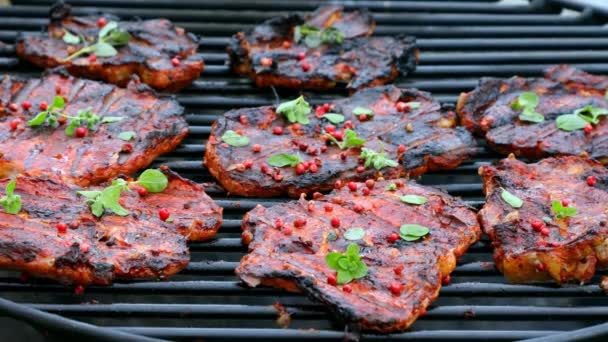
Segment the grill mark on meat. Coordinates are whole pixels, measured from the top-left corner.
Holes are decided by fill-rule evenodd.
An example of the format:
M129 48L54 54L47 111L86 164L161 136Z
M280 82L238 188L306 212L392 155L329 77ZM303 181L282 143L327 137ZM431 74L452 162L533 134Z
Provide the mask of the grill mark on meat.
M111 15L78 17L71 16L71 6L61 3L51 8L48 32L35 35L20 35L17 40L16 51L19 57L39 67L51 68L63 65L72 75L102 80L122 86L126 86L132 77L138 77L145 83L158 90L169 91L177 91L189 85L198 78L204 66L201 56L197 54L198 40L196 36L186 32L165 19L122 21ZM65 30L91 41L96 39L100 30L97 26L97 20L102 17L118 22L119 27L129 32L132 37L127 44L117 48L118 52L114 57L98 57L94 62L84 56L68 61L64 61L70 54L83 47L83 44L71 45L64 42L62 38ZM173 65L172 58L179 58L179 65Z
M603 162L608 162L608 148L603 137L608 130L608 120L601 116L599 124L595 125L590 134L585 134L583 130L568 132L558 129L554 122L559 115L568 114L587 105L608 109L608 100L604 97L608 83L608 77L592 75L565 65L558 65L545 70L545 78L523 78L517 76L507 79L482 78L477 88L471 92L461 94L457 107L457 111L464 125L471 131L485 138L488 142L489 146L501 153L510 153L530 159L537 159L549 156L562 155L578 155L585 153ZM537 124L519 121L518 117L520 112L512 109L511 104L523 91L532 91L539 95L540 102L535 111L545 115L545 121Z
M437 295L441 285L441 279L452 271L456 264L456 258L480 237L480 230L474 213L460 201L434 189L418 185L412 181L406 182L394 192L385 190L391 181L377 181L369 196L362 195L361 191L353 192L345 187L309 202L304 199L284 203L267 208L258 206L246 214L242 222L243 242L248 245L249 254L244 256L236 270L237 275L250 286L266 285L304 293L313 299L323 302L339 318L348 322L358 324L364 329L387 333L404 330L411 325ZM360 253L369 270L367 276L349 283L353 293L342 292L342 286L332 286L327 283L327 277L335 272L325 265L325 254L335 250L343 252L350 242L360 245ZM425 239L415 242L399 241L393 244L387 242L388 235L399 230L403 223L416 223L428 226L432 232ZM399 202L399 197L406 194L418 194L428 198L428 202L420 207ZM343 238L344 231L353 227L364 227L366 233L362 241L348 241ZM396 281L404 285L401 296L392 296L387 286ZM291 235L285 235L283 231L274 227L275 218L282 218L285 227L292 229ZM398 265L405 265L402 277L395 275L393 268ZM306 225L300 228L294 228L295 219L306 218ZM331 242L327 236L331 230L337 232L337 239ZM336 228L331 225L330 218L339 218L341 224ZM363 206L363 212L354 211L355 204ZM332 204L331 213L324 210L326 204ZM359 189L366 186L362 183L358 183Z
M53 179L18 176L15 192L22 197L23 206L19 215L9 215L0 210L0 267L24 271L34 275L55 279L67 284L110 284L115 278L128 279L170 276L185 268L190 258L185 239L194 241L210 239L214 236L222 222L222 208L216 205L205 193L201 186L178 176L174 173L162 168L169 180L168 186L162 193L151 193L143 197L137 194L138 185L130 184L131 191L121 194L121 203L131 214L123 217L108 213L100 218L93 216L84 198L76 194L78 188ZM167 208L171 214L172 222L162 222L157 213L160 208ZM61 222L70 226L65 233L58 233L56 225ZM0 188L4 188L9 180L0 180ZM189 209L184 209L184 204L189 204Z
M74 182L83 186L100 183L121 174L131 174L151 163L155 157L172 150L180 143L187 134L187 124L182 116L183 109L175 100L159 97L147 87L142 88L132 82L126 90L107 84L65 76L60 73L50 73L41 79L23 80L17 78L5 77L2 81L2 89L16 89L11 101L0 103L0 150L0 176L7 176L16 172L23 172L33 176L46 175L58 175L66 181ZM67 97L66 108L62 111L69 115L76 115L79 110L89 108L100 117L109 116L124 117L122 121L98 125L98 130L89 132L88 137L82 138L65 136L63 124L55 128L43 126L35 128L27 127L25 123L38 113L41 102L51 103L57 92L56 87L60 88L60 94ZM132 153L122 153L122 147L126 142L117 137L125 129L136 131L139 136L128 142L133 148ZM21 99L27 99L31 104L30 110L24 110L20 105L17 111L8 110L9 103L21 104ZM20 120L20 127L13 131L9 126L14 119ZM0 98L6 98L7 94L1 93Z
M606 268L608 264L608 238L605 225L608 219L605 207L607 198L608 170L598 162L575 156L563 156L555 158L548 158L534 164L526 164L513 158L504 159L493 166L482 166L479 171L482 178L487 201L479 215L484 230L491 238L495 247L494 256L497 267L510 281L520 283L553 280L558 283L576 282L581 283L591 280L596 268ZM555 219L551 206L551 201L567 199L570 206L577 208L577 214L565 219ZM500 198L501 187L525 201L520 209L512 208ZM550 217L552 221L543 225L549 229L549 234L545 236L531 227L531 220ZM587 176L596 176L597 184L592 187L587 184Z
M300 125L299 130L271 107L247 108L230 111L213 124L206 147L205 164L209 171L230 193L247 196L273 196L283 194L295 197L303 193L332 190L335 180L365 180L380 173L385 179L406 175L415 176L427 171L453 169L474 152L475 143L470 133L462 127L458 127L455 116L442 108L428 93L412 89L401 89L390 85L360 90L351 97L333 102L332 112L344 114L345 119L343 123L335 125L337 131L344 129L345 122L351 121L357 134L367 140L365 147L378 151L384 149L390 159L398 160L400 164L394 168L387 167L377 172L372 166L360 173L356 171L360 149L352 148L341 150L333 143L329 144L322 140L323 130L330 122L311 113L309 125ZM293 167L279 169L284 180L275 182L272 176L261 172L260 168L269 156L280 153L299 153L305 161L321 160L317 173L307 172L298 176ZM227 130L240 131L251 140L246 147L230 147L221 143L221 138ZM372 119L362 121L351 112L358 106L370 107L375 113ZM421 103L419 108L400 113L395 106L400 101ZM314 157L299 149L294 143L316 149L317 153ZM253 162L252 168L239 172L237 165L248 160ZM279 125L285 132L281 135L274 135L272 129ZM251 149L254 144L262 145L262 151L255 153ZM398 145L404 145L407 150L398 154ZM248 123L241 123L240 116L247 117ZM324 154L319 151L324 145L328 149ZM341 152L347 155L345 161L340 158ZM406 130L410 123L413 127L413 131ZM268 167L273 172L277 172L278 168Z
M418 57L418 50L415 44L415 38L402 36L392 37L370 37L375 30L375 23L368 11L360 10L345 12L341 6L328 6L320 8L308 16L290 15L269 19L246 33L240 32L233 36L227 49L230 57L231 68L238 74L251 77L258 87L275 86L303 89L325 89L340 86L353 90L390 83L400 74L405 75L415 70ZM344 41L340 44L324 44L311 49L302 42L296 43L293 39L294 28L299 25L311 25L321 29L333 26L344 33ZM262 58L271 58L273 62L272 66L266 66L261 63ZM304 71L302 66L305 61L311 69ZM300 60L299 54L304 54L305 58Z

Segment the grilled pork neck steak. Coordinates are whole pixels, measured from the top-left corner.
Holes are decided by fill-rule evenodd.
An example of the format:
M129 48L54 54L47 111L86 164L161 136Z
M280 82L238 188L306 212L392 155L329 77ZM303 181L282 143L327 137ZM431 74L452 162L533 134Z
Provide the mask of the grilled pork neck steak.
M350 184L312 201L301 199L266 208L258 206L244 216L242 237L250 253L244 257L236 270L237 275L250 286L265 285L303 293L325 304L342 320L360 324L363 329L387 333L400 331L408 328L437 296L443 279L455 268L457 258L479 239L481 232L474 212L461 201L435 189L419 185L412 181L395 180L361 183L354 183L356 190L352 190ZM335 283L336 272L326 264L326 255L333 251L344 252L351 243L358 244L361 260L367 265L367 275L343 285ZM415 241L409 241L399 238L400 226L405 224L417 224L429 228L430 233ZM419 205L403 203L399 198L405 195L417 195L426 198L429 202ZM363 228L364 234L361 240L347 240L348 230L355 227ZM386 190L395 184L394 191ZM368 195L363 191L372 187Z
M186 121L182 116L183 108L175 101L169 98L160 98L146 86L133 82L125 89L99 82L75 78L56 73L47 75L40 79L22 79L5 76L0 83L0 179L16 173L25 173L31 176L56 175L64 180L83 186L100 183L122 174L129 175L150 164L157 156L173 150L187 134L188 129ZM121 121L99 124L96 130L87 131L86 137L69 136L65 134L66 123L56 126L45 124L35 127L28 126L27 122L52 103L55 96L63 96L66 100L64 114L75 116L77 112L88 108L102 119L106 117L119 117ZM120 133L125 132L134 132L134 137L128 141L119 138Z
M277 114L274 107L245 108L230 111L213 124L206 150L205 163L211 174L231 193L239 195L265 197L286 194L296 198L303 192L326 191L332 189L336 181L363 180L380 174L385 178L395 178L405 175L416 176L430 170L453 169L474 152L475 143L471 135L464 128L456 126L456 118L453 112L443 110L430 94L413 89L401 89L390 85L361 90L351 97L321 106L308 116L310 120L309 124L290 123L283 114ZM366 141L364 147L379 152L384 150L388 158L399 163L394 167L384 167L379 170L372 165L365 167L359 160L362 150L358 147L352 147L342 150L334 143L326 139L325 132L334 132L346 136L345 127L349 127ZM303 174L298 174L298 167L274 167L268 164L268 157L283 153L298 155L309 165ZM234 147L221 141L228 130L239 132L250 140L247 146ZM323 117L325 112L323 108L344 115L344 121L335 125ZM375 115L362 117L352 113L361 106L371 110ZM417 103L420 107L410 109L406 103Z
M463 125L479 135L485 137L491 147L501 153L513 153L518 156L534 159L557 155L579 155L584 152L604 163L608 162L608 142L606 138L608 130L608 121L601 116L598 124L590 125L587 133L584 129L565 131L558 128L555 122L558 116L571 113L588 105L598 108L608 109L608 101L604 96L608 87L608 77L592 75L565 65L550 67L545 74L545 78L524 78L516 76L508 79L482 78L476 90L460 95L457 110ZM540 100L535 112L545 115L545 120L539 124L518 119L523 110L513 109L512 105L523 92L535 92Z
M608 216L606 212L608 172L604 166L595 161L575 156L564 156L556 158L548 158L534 164L527 164L512 158L503 159L494 166L482 166L479 171L482 178L487 201L479 215L484 230L492 239L494 247L494 258L497 266L510 281L518 283L551 280L561 283L573 281L582 282L589 281L597 268L606 268L608 264ZM552 206L554 201L576 209L576 215L558 217ZM522 206L516 209L502 198L502 189L522 200Z
M310 15L303 17L296 14L270 19L246 33L241 32L234 35L228 47L232 70L238 74L251 77L258 87L275 86L292 88L325 89L340 86L355 89L380 85L389 83L400 74L405 75L415 70L418 52L414 37L370 37L376 26L370 14L365 11L344 12L342 7L322 7ZM328 28L336 28L343 37L343 42L327 41L317 46L305 40L314 34L306 35L306 27L313 27L321 31ZM294 41L294 31L296 27L303 27L300 41Z
M48 33L18 37L16 51L19 57L43 68L51 68L62 65L72 74L76 76L102 80L122 86L126 85L133 75L137 75L143 82L158 90L167 91L177 91L189 85L198 78L204 67L203 59L196 55L199 39L165 19L120 21L112 15L78 17L72 16L70 6L61 3L51 8ZM66 32L76 37L83 37L89 46L97 41L101 25L116 20L119 29L127 31L131 37L125 45L115 46L117 54L106 57L85 55L66 61L67 57L86 46L82 43L67 44L63 38Z
M115 279L129 279L170 276L185 268L190 260L186 240L205 240L214 236L222 221L222 210L205 193L202 187L165 169L170 184L163 192L138 196L138 185L130 184L131 191L121 193L121 205L131 213L127 216L120 216L106 212L100 219L92 214L85 198L76 194L78 188L53 179L16 176L15 194L21 195L22 209L18 215L7 214L0 207L0 267L23 271L33 275L55 279L68 284L109 284ZM161 208L169 209L171 220L161 221L158 213ZM0 180L0 189L4 190L9 179ZM68 225L64 233L60 231L60 224ZM85 190L98 190L94 187Z

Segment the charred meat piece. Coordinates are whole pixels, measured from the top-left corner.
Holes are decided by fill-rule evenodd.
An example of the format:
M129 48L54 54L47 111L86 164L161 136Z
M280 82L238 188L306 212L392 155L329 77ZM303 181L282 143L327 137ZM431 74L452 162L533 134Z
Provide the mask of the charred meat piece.
M198 46L198 39L165 19L121 21L111 15L78 17L72 16L70 6L61 3L51 8L48 33L18 37L16 50L19 57L43 68L51 68L62 65L72 74L76 76L102 80L125 87L133 75L137 75L143 82L158 90L167 91L177 91L189 85L198 78L203 69L203 61L196 53ZM93 54L84 54L76 58L68 59L73 53L96 42L100 31L109 22L117 22L120 30L126 31L131 35L127 43L114 48L118 51L115 55L104 57ZM67 34L76 38L76 42L66 43L63 38Z
M487 201L479 215L484 230L493 241L495 265L510 281L518 283L553 280L559 283L589 281L596 270L608 267L608 217L605 204L608 200L608 170L598 162L576 156L563 156L543 160L535 164L527 164L511 157L500 161L494 166L482 166L479 171L482 178ZM510 205L508 193L521 200L520 207Z
M356 89L389 83L400 74L405 75L415 70L418 52L414 37L370 37L376 26L370 14L365 11L344 12L342 7L323 7L308 16L291 15L270 19L246 33L241 32L234 35L228 47L232 68L237 74L251 77L258 87L275 86L292 88L325 89L338 86ZM324 37L332 31L341 37L340 42L334 41L335 37ZM296 41L293 36L297 30L301 38Z
M401 89L390 85L361 90L351 97L319 106L309 116L309 124L290 123L284 114L277 114L274 107L247 108L229 111L214 124L207 144L205 162L211 174L231 193L246 196L275 196L284 193L296 198L303 192L326 191L331 189L336 181L363 180L379 174L386 178L395 178L405 175L416 176L430 170L453 169L474 152L474 140L467 130L458 126L454 112L443 110L430 94L413 89ZM372 163L366 167L360 146L341 149L333 142L327 139L327 134L334 135L340 144L345 144L350 129L365 140L364 147L376 152L384 151L386 159L394 160L395 167L376 168ZM303 165L292 167L274 167L268 162L270 157L283 153L298 156L303 160ZM229 131L239 132L250 140L246 146L236 147L222 142L222 137ZM327 111L344 115L344 121L333 124L325 116ZM362 108L369 110L370 115L357 115Z
M51 278L67 284L109 284L115 279L129 279L170 276L185 268L190 260L186 240L204 240L214 236L222 221L222 210L205 193L202 187L165 169L169 181L168 186L163 192L138 195L138 184L129 184L131 192L123 192L120 198L122 206L131 213L125 217L107 212L99 218L92 214L86 199L76 193L79 188L48 178L33 178L17 175L15 193L21 197L22 207L18 215L7 214L0 207L0 267L23 271L36 276ZM171 220L162 221L159 215L161 208L169 211ZM4 190L9 180L0 180L0 191ZM94 187L85 190L98 190Z
M85 186L102 182L122 174L129 175L150 164L157 156L173 150L187 134L188 126L182 115L183 109L177 102L169 98L160 98L145 85L133 82L125 89L108 84L57 74L48 74L40 79L21 79L5 76L0 83L0 178L17 173L24 173L34 177L45 175L56 175L66 181ZM37 126L28 126L28 122L50 106L56 96L64 96L65 108L60 112L69 116L77 116L79 111L89 109L102 120L91 130L82 130L87 126L83 123L80 136L68 136L64 130L69 124L64 116L57 116L58 123L53 125L48 123ZM121 139L122 132L131 132L132 139ZM104 119L112 118L119 121L103 123Z
M459 200L437 190L399 179L400 180L357 183L344 187L311 201L301 199L267 208L258 205L243 218L243 240L248 246L250 253L243 258L236 270L237 275L250 286L265 285L303 293L327 305L334 314L344 321L359 324L363 329L387 333L407 329L437 296L443 279L455 268L457 258L479 239L481 232L474 212ZM326 264L326 255L331 252L344 252L350 244L358 244L361 261L366 264L367 274L344 284L336 283L336 272ZM431 232L411 242L399 237L400 227L406 224L416 224L427 228ZM400 196L417 195L428 200L424 204L414 205L401 202ZM363 231L362 237L351 235L353 227Z
M486 138L490 146L501 153L513 153L518 156L534 159L558 155L579 155L585 152L604 163L608 162L608 121L601 115L597 124L589 123L589 127L566 131L559 128L556 122L560 116L573 113L587 106L606 109L608 113L608 100L604 96L608 87L608 77L592 75L565 65L551 67L547 70L544 78L524 78L516 76L508 79L483 78L476 89L468 93L463 93L460 97L457 110L463 124L473 132ZM522 121L519 117L523 110L511 108L523 92L532 92L537 95L539 102L534 111L544 115L544 121L538 123Z

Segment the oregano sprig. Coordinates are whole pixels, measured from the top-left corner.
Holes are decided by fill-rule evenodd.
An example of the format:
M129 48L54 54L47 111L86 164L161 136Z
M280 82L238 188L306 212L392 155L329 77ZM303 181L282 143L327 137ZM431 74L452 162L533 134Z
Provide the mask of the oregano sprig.
M294 100L282 103L277 107L276 112L280 114L284 114L288 121L292 123L308 124L309 122L308 114L312 113L311 112L311 107L309 103L305 100L302 95Z
M348 245L345 253L335 252L328 253L325 258L327 266L330 268L337 271L337 282L340 284L345 284L355 279L359 279L364 277L367 275L368 271L367 265L361 260L361 256L359 254L359 248L357 244L352 243Z
M120 205L119 200L123 191L131 191L128 187L128 182L123 179L117 179L112 181L111 185L101 190L87 190L77 191L77 194L87 198L86 202L90 207L91 211L95 216L100 217L107 211L120 216L126 216L130 212ZM143 172L136 181L132 182L146 189L151 193L156 193L164 191L168 185L168 179L161 171L154 169L148 169Z
M360 158L365 159L364 167L373 166L377 171L385 167L394 167L398 166L398 162L389 158L386 152L384 152L383 148L378 152L372 150L367 148L362 148Z
M68 121L65 130L65 134L68 136L74 136L76 128L83 126L85 126L90 130L95 130L98 124L117 122L123 120L124 117L107 116L102 118L92 112L91 108L79 110L76 116L71 116L62 112L65 108L65 101L63 97L59 96L55 96L52 103L48 106L46 110L40 112L33 118L26 122L29 127L37 127L46 124L52 127L58 126L58 118L61 117L69 120Z
M66 62L85 54L93 54L99 57L110 57L115 55L118 53L115 47L122 46L128 43L131 35L125 30L120 29L117 22L111 21L106 24L98 33L97 41L93 44L84 47L65 58L62 62ZM72 37L68 36L68 40L75 41ZM65 40L65 33L64 35L64 42Z
M511 108L522 111L519 116L519 120L537 123L543 122L545 120L544 115L535 111L540 101L538 96L533 92L524 92L519 95L519 97L511 104Z
M7 185L5 189L5 195L0 198L0 206L2 206L4 210L7 214L11 214L15 215L18 214L21 209L22 204L20 195L13 194L16 186L16 180L12 179Z
M303 41L305 45L311 48L315 48L323 44L339 44L343 43L344 39L344 33L338 29L333 27L329 27L322 30L314 26L308 25L301 25L294 28L294 40L297 44L298 42Z
M334 143L341 149L346 149L350 147L355 147L362 146L366 141L362 138L358 136L356 132L351 129L346 128L344 132L342 142L338 141L332 134L325 133L325 135L328 139Z

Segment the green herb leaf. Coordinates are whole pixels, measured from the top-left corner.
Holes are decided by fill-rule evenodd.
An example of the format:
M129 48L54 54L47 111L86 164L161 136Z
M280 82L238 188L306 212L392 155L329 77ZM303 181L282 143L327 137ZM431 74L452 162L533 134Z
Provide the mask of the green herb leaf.
M561 115L556 118L556 125L560 130L567 131L572 131L576 130L583 129L588 123L578 115L574 114L564 114L566 115Z
M99 57L109 57L113 56L117 54L117 51L111 44L101 42L94 45L95 46L94 50L94 54Z
M55 96L49 108L49 111L51 111L55 109L64 109L65 105L65 101L63 97L61 96Z
M362 261L359 253L359 249L358 245L350 243L345 253L333 252L327 254L325 260L328 267L337 271L338 273L337 278L338 284L344 284L356 279L364 278L367 275L368 271L367 265Z
M341 31L336 28L332 27L326 28L322 30L316 27L309 25L301 25L294 28L294 41L299 42L303 40L305 44L310 48L315 48L323 43L330 44L341 44L344 40L344 35Z
M362 138L358 136L356 132L351 129L347 129L344 131L342 143L330 134L325 134L326 138L327 137L333 142L341 149L346 149L350 147L357 147L363 145L366 141Z
M311 110L309 103L305 100L303 96L301 96L294 100L282 103L277 107L276 112L282 114L284 114L288 121L292 123L309 124L308 114L310 114Z
M407 105L411 108L409 109L416 109L420 107L421 105L421 103L419 102L407 102L406 105Z
M372 109L365 107L358 106L354 108L352 112L353 114L358 116L361 115L372 116L374 115L374 111L373 113Z
M527 107L526 107L519 116L518 118L522 121L526 121L535 123L539 123L544 121L545 119L544 115L541 114Z
M118 53L114 46L121 46L127 44L130 38L130 34L126 31L119 29L117 21L108 22L99 32L97 40L93 45L86 46L72 54L63 60L64 63L82 55L92 53L100 57L110 57L115 55Z
M68 31L64 29L64 34L62 38L64 42L68 44L75 45L80 43L80 37L76 35L75 35Z
M161 192L165 190L168 184L168 180L164 173L159 170L155 169L147 169L141 174L136 183L152 193L157 193Z
M124 117L110 116L105 116L101 119L101 123L110 123L117 122L121 121L125 119Z
M82 190L84 191L77 191L77 194L87 198L90 199L94 199L100 195L101 193L101 191L86 191Z
M539 123L545 121L544 115L543 115L535 110L539 103L539 97L535 93L531 92L523 92L511 105L512 108L516 110L522 110L522 112L519 116L520 121L526 121L535 123Z
M109 35L110 32L118 28L118 23L114 21L111 21L107 23L103 27L98 33L98 38L104 38Z
M398 166L398 162L393 160L389 159L387 153L383 152L384 151L377 152L367 148L362 148L361 155L360 153L360 158L365 159L364 167L373 166L377 171L385 167L394 167Z
M584 120L590 123L595 124L599 124L599 117L604 115L608 115L608 109L595 107L588 105L579 109L575 110L573 114L580 116Z
M27 125L31 127L39 126L43 124L46 120L48 115L48 112L44 111L39 113L33 118L28 121L27 120Z
M573 216L577 214L577 209L573 207L567 206L569 207L564 207L561 202L562 201L556 200L555 199L552 203L552 208L555 215L557 219Z
M87 201L93 214L98 217L102 216L105 210L108 210L120 216L125 216L130 213L118 203L122 191L128 191L127 183L122 179L118 179L113 181L111 185L100 191L77 191L77 194L87 198Z
M0 204L3 208L6 213L9 214L15 215L19 213L22 207L21 196L19 195L15 195L14 192L16 185L16 181L17 180L13 179L8 182L5 191L5 195L0 198Z
M502 188L501 193L501 198L508 204L512 207L515 208L519 208L523 205L523 201L521 199Z
M119 132L118 138L125 141L129 141L135 138L136 136L136 132L132 131L125 131L120 133Z
M293 155L282 153L281 154L277 154L270 156L267 160L268 164L275 167L282 167L289 166L294 167L296 166L303 161L298 155Z
M415 241L425 236L430 232L429 228L416 224L405 224L400 227L400 236L403 240L410 241Z
M342 114L332 113L328 113L322 116L329 121L333 124L338 124L344 122L345 118Z
M405 195L400 197L401 201L409 204L420 205L424 204L428 202L427 198L421 196L415 195L409 194L411 195Z
M245 136L239 134L232 130L228 130L222 135L221 140L229 145L236 147L240 147L247 146L249 143L249 138Z
M528 108L535 109L536 107L539 103L539 97L533 92L524 92L519 95L519 96L516 101L512 103L511 107L516 110L521 110L525 108Z
M342 44L344 40L344 34L338 29L334 27L329 27L321 31L321 40L323 43L330 44Z
M395 183L392 183L386 187L386 190L389 191L396 191L397 189L397 187Z
M365 230L362 228L351 228L347 230L346 230L343 235L345 239L353 241L360 240L365 236Z

